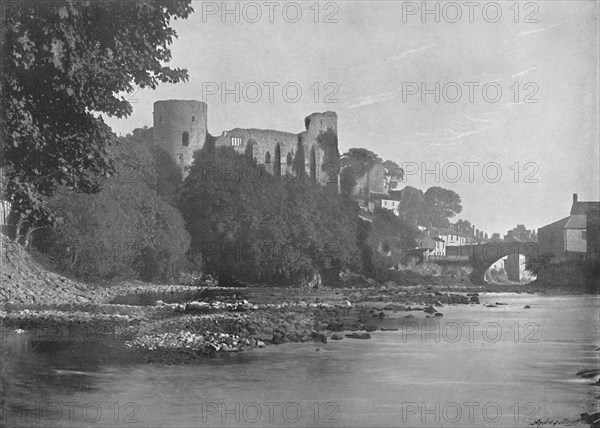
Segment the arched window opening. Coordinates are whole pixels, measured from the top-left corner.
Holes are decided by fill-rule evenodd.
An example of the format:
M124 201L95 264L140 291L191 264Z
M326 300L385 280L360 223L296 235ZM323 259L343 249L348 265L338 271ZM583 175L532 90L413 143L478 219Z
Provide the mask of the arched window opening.
M292 152L289 152L287 155L287 159L286 161L288 166L292 166L293 161L293 157Z
M270 165L271 163L271 157L270 152L267 151L265 155L265 163L266 165Z
M187 132L183 132L182 135L182 145L185 146L189 146L189 133Z

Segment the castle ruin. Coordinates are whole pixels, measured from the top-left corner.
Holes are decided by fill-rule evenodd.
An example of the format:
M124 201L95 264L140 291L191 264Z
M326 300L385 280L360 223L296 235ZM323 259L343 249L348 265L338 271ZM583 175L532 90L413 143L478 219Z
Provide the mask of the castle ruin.
M300 143L304 152L306 174L315 182L322 184L338 184L338 170L339 154L336 138L334 147L326 147L318 138L325 133L331 133L337 137L337 116L335 112L328 111L323 113L314 113L305 118L305 130L297 134L273 130L235 128L229 131L225 131L219 136L214 138L215 147L231 146L241 154L251 149L254 159L260 164L264 165L267 171L273 174L278 169L277 173L284 175L292 170ZM207 127L207 103L193 100L163 100L154 103L153 121L154 127L154 141L164 148L184 170L192 164L194 152L202 148L210 137Z

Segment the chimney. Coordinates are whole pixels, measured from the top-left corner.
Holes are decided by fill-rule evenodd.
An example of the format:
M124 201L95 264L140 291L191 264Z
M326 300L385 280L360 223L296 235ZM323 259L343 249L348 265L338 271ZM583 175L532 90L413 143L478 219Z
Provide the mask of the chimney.
M573 195L573 203L577 203L578 201L578 196L575 192Z

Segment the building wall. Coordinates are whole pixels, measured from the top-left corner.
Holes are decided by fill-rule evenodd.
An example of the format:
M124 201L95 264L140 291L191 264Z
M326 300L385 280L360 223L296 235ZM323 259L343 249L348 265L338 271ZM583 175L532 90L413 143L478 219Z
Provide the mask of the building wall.
M265 164L269 172L273 172L277 146L279 146L281 173L292 172L292 166L288 164L288 154L294 162L299 143L303 145L305 160L305 171L308 176L314 171L316 182L323 184L339 184L337 173L332 167L339 159L338 150L335 146L335 158L331 165L325 165L325 149L318 144L319 133L331 131L337 134L337 116L335 112L328 111L323 113L314 113L305 118L305 130L298 134L272 130L246 129L236 128L226 132L215 139L215 146L233 146L240 153L244 153L248 144L252 140L253 154L258 163ZM207 106L204 102L189 100L166 100L155 102L153 111L154 139L156 143L163 146L183 169L193 162L193 153L204 146L207 133ZM270 158L270 164L266 164L266 158Z
M306 130L298 134L272 130L250 129L236 128L225 132L215 140L215 147L230 146L239 141L234 138L241 138L241 144L232 147L242 154L250 141L253 145L253 154L258 163L266 165L268 171L272 173L275 162L276 145L279 145L281 170L282 174L292 171L293 166L288 164L288 153L294 162L299 143L303 145L305 160L305 173L310 177L312 152L314 151L314 167L316 182L323 184L329 183L332 179L328 174L332 170L324 165L325 152L318 142L319 133L330 130L337 133L337 115L333 112L313 113L305 119ZM271 161L267 166L266 162L267 152Z
M445 256L446 254L446 247L445 242L437 241L436 241L436 245L435 254Z
M586 222L587 240L587 252L588 257L596 259L600 258L600 212L591 212L587 214Z
M566 251L571 252L576 252L587 253L587 240L583 238L583 232L585 232L585 229L565 229L566 241Z
M356 180L356 185L353 190L353 195L354 199L365 202L369 199L369 193L377 193L381 194L386 193L384 187L384 169L382 164L375 164L371 169L361 177Z
M561 227L559 228L540 228L538 231L538 242L540 254L549 253L553 253L557 257L563 257L565 250L565 229Z
M337 114L331 111L320 113L313 113L305 118L305 130L298 135L300 141L303 145L305 154L307 158L306 164L308 169L311 150L314 149L316 157L316 173L317 183L324 184L334 185L339 189L339 166L337 162L339 159L339 153L336 148L335 161L326 162L324 148L319 145L318 140L319 134L330 131L336 134L338 133Z
M191 165L193 158L193 153L197 150L202 148L205 142L207 131L207 105L202 102L190 100L165 100L155 102L153 114L154 141L170 153L181 168ZM187 146L184 145L182 140L184 131L188 133L189 142Z
M397 216L399 216L399 211L400 201L395 200L383 199L381 201L381 208L390 210Z
M508 281L519 282L520 280L520 263L518 255L511 254L507 256L504 260L504 268L507 274Z
M238 153L244 153L248 144L252 144L254 158L259 164L264 164L268 152L270 159L270 163L266 169L272 173L275 160L276 147L279 143L280 151L281 172L284 174L288 168L287 163L287 156L290 155L293 162L298 145L298 135L279 131L271 130L247 129L236 128L225 132L215 140L215 147L233 146ZM238 146L233 145L236 138L241 138L241 142ZM305 151L306 160L305 164L308 169L308 157ZM291 173L291 166L289 170Z

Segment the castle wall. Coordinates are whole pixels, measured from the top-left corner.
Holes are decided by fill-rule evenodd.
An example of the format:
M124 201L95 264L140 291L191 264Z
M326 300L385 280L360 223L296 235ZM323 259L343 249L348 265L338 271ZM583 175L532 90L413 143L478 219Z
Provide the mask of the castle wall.
M337 176L339 171L337 171L338 166L333 163L325 164L325 152L318 142L318 137L320 133L331 131L337 134L337 113L329 111L322 113L313 113L305 118L305 126L306 130L299 134L299 138L304 147L307 160L306 164L308 169L310 154L310 150L314 147L316 156L316 181L322 185L335 183L337 187L339 185Z
M288 163L288 155L294 162L299 142L303 145L305 160L305 173L310 177L312 172L319 184L330 184L333 171L337 180L337 172L333 160L329 159L330 165L324 165L326 154L324 148L319 145L318 137L321 132L332 131L337 134L337 116L335 112L324 113L314 113L305 118L305 131L297 134L273 130L251 129L236 128L225 132L215 139L215 147L233 147L238 153L244 153L249 142L253 141L253 155L259 164L265 164L267 170L272 173L276 160L276 148L279 144L281 173L292 172L294 166ZM204 146L207 133L207 105L202 102L190 100L166 100L155 102L153 115L154 127L154 141L165 148L183 169L193 163L193 153ZM336 146L334 152L339 156ZM270 163L265 162L270 157Z
M167 152L171 154L181 169L192 164L194 151L202 148L205 142L207 131L207 103L191 100L165 100L155 102L153 115L154 131L154 139L155 143L164 147Z
M325 151L317 142L318 134L330 130L337 133L337 116L334 112L314 113L305 119L306 131L296 134L273 130L249 129L236 128L225 132L215 140L215 147L231 146L240 153L244 153L247 145L250 140L254 141L253 152L254 158L261 164L265 164L268 151L271 161L266 169L272 173L275 162L275 148L278 143L280 147L281 165L282 175L287 171L292 171L292 165L287 164L288 153L294 161L295 159L299 140L303 145L305 157L305 171L308 177L311 173L311 150L314 149L315 177L318 183L325 184L332 180L329 176L333 169L331 165L324 166Z

